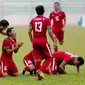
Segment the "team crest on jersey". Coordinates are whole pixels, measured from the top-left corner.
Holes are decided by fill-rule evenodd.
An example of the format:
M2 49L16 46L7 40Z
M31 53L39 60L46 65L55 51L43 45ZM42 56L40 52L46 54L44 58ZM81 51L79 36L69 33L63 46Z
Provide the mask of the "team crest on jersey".
M42 19L45 20L45 18Z

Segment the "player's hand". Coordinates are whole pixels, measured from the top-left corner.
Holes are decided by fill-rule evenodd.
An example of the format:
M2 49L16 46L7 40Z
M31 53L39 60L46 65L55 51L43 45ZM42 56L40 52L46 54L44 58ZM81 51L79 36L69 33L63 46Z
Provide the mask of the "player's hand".
M57 43L57 38L54 38L54 44L56 47Z
M63 27L61 31L65 32L63 31L65 31Z
M25 43L22 42L18 42L18 47L20 47Z

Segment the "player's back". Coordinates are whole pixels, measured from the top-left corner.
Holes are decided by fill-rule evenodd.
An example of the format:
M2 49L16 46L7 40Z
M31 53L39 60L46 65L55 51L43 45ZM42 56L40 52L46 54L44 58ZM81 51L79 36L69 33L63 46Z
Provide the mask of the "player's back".
M55 52L54 54L53 52L53 57L60 61L62 61L66 56L65 57L65 52Z
M49 18L47 18L43 16L37 16L31 20L30 24L32 25L33 31L33 38L43 38L47 40L46 35L46 31L48 26L50 26L50 22Z
M68 52L55 52L54 54L53 52L53 57L60 61L62 61L66 58L68 57L69 59L72 58L77 57L77 56L72 54Z
M34 60L33 57L33 50L32 50L24 56L24 59L27 59L28 61L28 59L33 61Z

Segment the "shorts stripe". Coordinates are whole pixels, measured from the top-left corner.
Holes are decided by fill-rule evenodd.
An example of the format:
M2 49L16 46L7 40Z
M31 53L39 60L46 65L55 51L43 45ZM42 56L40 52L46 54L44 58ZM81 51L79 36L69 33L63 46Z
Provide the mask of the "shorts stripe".
M53 61L52 70L54 70L55 62L55 58L53 58Z
M50 57L52 57L51 50L48 44L46 43L47 48L50 55Z
M27 64L26 60L24 60L25 63L28 68L28 62Z

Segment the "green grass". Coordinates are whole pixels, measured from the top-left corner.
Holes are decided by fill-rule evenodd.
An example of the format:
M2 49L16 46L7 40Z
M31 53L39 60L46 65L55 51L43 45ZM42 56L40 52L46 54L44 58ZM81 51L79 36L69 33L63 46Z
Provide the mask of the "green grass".
M72 66L68 66L66 67L66 71L69 73L65 75L61 75L57 74L53 76L52 76L45 74L45 78L46 77L43 81L38 81L36 76L29 76L29 72L28 74L27 72L25 76L11 77L11 76L4 78L0 78L0 85L85 85L85 66L84 64L81 68L81 70L80 74L77 74L76 72L76 68ZM85 59L84 55L85 57L85 30L84 28L70 27L66 27L65 34L65 40L64 45L60 46L59 45L59 50L63 51L67 51L83 57ZM17 40L19 41L23 41L24 43L23 47L21 47L21 48L17 54L14 54L14 60L18 68L19 71L19 73L24 66L23 63L23 59L24 55L32 49L32 48L27 32L28 28L26 27L21 27L23 28L18 28L16 29L17 35ZM1 53L1 44L3 40L6 37L1 35L0 36L0 55ZM53 47L52 43L53 44L49 37L48 37L50 45L51 45L52 50L53 52Z

